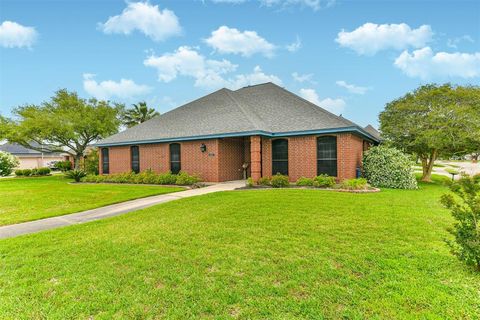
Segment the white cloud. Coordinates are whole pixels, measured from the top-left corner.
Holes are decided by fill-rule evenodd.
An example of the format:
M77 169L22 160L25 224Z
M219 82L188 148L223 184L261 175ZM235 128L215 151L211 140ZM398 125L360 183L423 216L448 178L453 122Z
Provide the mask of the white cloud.
M144 65L148 67L152 67L156 69L158 73L158 80L164 82L169 82L180 76L192 77L195 81L195 86L210 89L225 87L233 89L264 82L273 82L279 84L283 83L278 77L264 73L260 67L256 66L252 73L227 76L236 70L238 66L225 59L221 60L213 60L207 59L193 48L185 46L181 46L174 53L166 53L160 56L152 55L145 59Z
M370 89L367 87L358 86L353 84L349 84L346 82L342 80L336 82L337 85L346 89L351 93L363 95L364 94Z
M177 17L174 12L167 9L161 10L159 9L158 5L152 5L147 2L130 2L120 15L118 15L111 17L103 24L99 24L100 29L106 34L119 33L129 35L135 30L138 30L155 41L161 41L181 33L181 28Z
M391 49L401 50L409 47L418 48L422 47L432 40L433 33L429 25L423 25L416 29L413 29L408 25L404 23L398 24L382 24L366 23L351 32L341 30L335 40L340 45L351 49L362 55L373 55L382 50Z
M295 41L292 43L286 46L286 49L291 52L295 52L299 50L302 46L302 44L301 39L297 36Z
M134 81L127 79L122 79L118 82L110 80L103 81L99 83L94 79L95 75L86 73L87 74L83 74L83 85L86 92L96 98L102 100L106 100L115 97L126 99L132 98L132 97L148 93L153 89L149 86L136 84Z
M294 81L302 83L308 81L308 82L312 82L313 73L307 74L300 74L296 72L294 72L293 71L292 76L294 80Z
M462 42L467 42L474 43L474 39L469 35L463 35L463 36L447 40L447 46L451 48L457 49L458 48L458 44Z
M237 65L233 64L227 60L209 60L192 48L187 46L182 46L172 53L167 53L161 56L150 55L144 62L144 66L152 67L156 69L158 73L158 81L170 82L179 75L193 77L196 81L195 85L207 87L212 83L218 81L222 81L221 75L236 70Z
M326 98L320 101L320 98L314 89L309 89L301 88L300 91L300 96L318 106L329 111L338 115L342 113L345 108L346 104L344 100L340 98L333 99L331 98Z
M34 27L27 27L12 21L4 21L0 26L0 46L8 48L12 48L19 47L17 48L25 47L30 48L34 44L38 37L38 33Z
M261 66L255 66L252 73L248 74L243 74L237 75L232 79L227 80L225 87L232 89L237 89L245 86L258 84L268 82L272 82L278 85L282 85L281 79L274 75L269 75L264 73L260 67Z
M417 77L426 80L431 79L436 77L441 78L455 77L466 78L480 77L480 52L472 53L473 54L456 52L453 53L441 52L434 53L430 47L426 47L415 51L410 54L408 51L404 51L394 62L395 66L404 72L408 77Z
M275 49L275 46L260 36L254 31L240 31L235 28L230 28L226 26L222 26L212 32L210 37L204 40L206 43L220 53L240 54L243 56L248 57L258 53L268 57L272 57Z
M320 0L260 0L261 4L268 7L277 6L284 7L282 8L290 7L294 6L307 7L315 11L319 10L323 7L329 7L335 4L335 0L330 0L326 1Z

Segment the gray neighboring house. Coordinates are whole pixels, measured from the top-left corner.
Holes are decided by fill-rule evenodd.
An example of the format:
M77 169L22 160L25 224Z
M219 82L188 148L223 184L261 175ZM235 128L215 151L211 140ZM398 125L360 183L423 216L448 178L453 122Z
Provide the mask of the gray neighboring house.
M30 169L44 167L51 167L54 162L67 160L68 154L66 153L54 153L46 151L42 152L26 148L18 144L12 143L6 143L0 146L0 151L4 151L12 154L18 158L20 163L18 169Z

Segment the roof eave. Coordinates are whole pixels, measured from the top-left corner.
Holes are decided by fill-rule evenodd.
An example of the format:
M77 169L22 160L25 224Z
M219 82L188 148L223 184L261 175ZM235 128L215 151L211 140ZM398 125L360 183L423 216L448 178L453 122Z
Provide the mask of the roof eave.
M158 139L131 141L126 141L106 143L99 142L93 145L99 147L122 146L127 145L148 144L161 143L185 141L189 141L224 138L235 137L240 137L256 135L268 137L282 137L306 135L323 134L347 132L352 132L362 136L373 142L380 142L379 140L361 128L356 126L352 126L350 127L334 128L311 130L280 132L268 132L260 130L217 134L204 135L181 137Z

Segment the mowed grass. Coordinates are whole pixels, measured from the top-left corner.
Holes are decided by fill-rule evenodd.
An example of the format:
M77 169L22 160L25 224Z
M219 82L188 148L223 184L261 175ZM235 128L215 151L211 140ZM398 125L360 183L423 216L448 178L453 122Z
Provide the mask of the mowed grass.
M418 191L385 190L374 194L356 194L311 190L260 190L224 192L179 200L110 219L0 241L0 318L57 319L234 319L477 319L480 314L480 277L450 254L443 240L449 234L444 230L453 223L449 213L439 205L438 198L448 190L437 184L422 184Z
M0 226L67 214L95 208L132 199L184 190L182 188L133 185L91 184L73 184L61 175L44 177L0 179Z

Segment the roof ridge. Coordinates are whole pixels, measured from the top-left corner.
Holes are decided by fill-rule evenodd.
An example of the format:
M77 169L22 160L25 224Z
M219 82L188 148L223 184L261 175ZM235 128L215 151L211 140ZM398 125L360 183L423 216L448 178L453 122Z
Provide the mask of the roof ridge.
M249 110L251 112L247 112L244 107L237 99L234 95L236 91L232 91L230 90L226 92L226 93L239 108L239 109L253 126L258 130L263 130L262 128L268 127L264 121L253 111ZM245 103L245 100L241 102ZM254 117L250 116L254 114Z
M301 100L314 107L316 112L318 111L324 113L325 113L338 119L349 125L353 125L363 129L364 128L355 123L341 116L335 114L317 105L294 93L289 91L284 88L279 86L272 83L274 85L281 89L285 93L293 96L297 99Z

